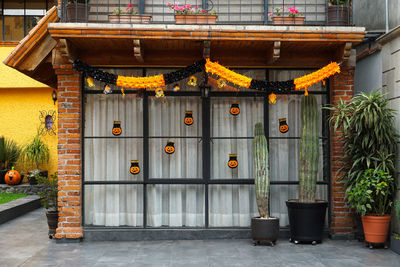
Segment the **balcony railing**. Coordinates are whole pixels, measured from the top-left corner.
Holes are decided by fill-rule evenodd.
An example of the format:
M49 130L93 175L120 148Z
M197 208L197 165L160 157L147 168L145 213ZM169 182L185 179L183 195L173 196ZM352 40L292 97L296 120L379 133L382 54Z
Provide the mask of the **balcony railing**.
M333 9L330 7L329 0L183 0L179 2L180 6L189 4L193 7L197 6L201 10L206 10L210 13L215 13L218 15L217 24L244 25L256 25L275 24L272 19L277 14L271 15L278 8L286 7L281 15L285 16L289 15L288 7L295 7L305 18L304 25L352 25L352 3ZM160 24L175 24L174 11L167 7L167 2L175 3L172 0L79 0L72 3L67 0L62 0L60 16L62 22L115 23L137 23L137 20L127 21L118 16L111 22L109 15L128 13L133 10L135 14L146 14L152 16L149 23ZM338 18L328 20L328 12L330 17L335 16ZM345 9L345 14L340 12Z

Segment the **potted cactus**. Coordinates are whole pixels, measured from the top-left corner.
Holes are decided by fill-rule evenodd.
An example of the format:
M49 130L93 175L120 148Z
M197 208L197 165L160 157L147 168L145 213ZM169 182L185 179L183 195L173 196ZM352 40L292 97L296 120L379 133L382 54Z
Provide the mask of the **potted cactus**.
M268 159L268 150L266 137L265 137L262 123L256 123L254 133L255 135L253 143L253 153L255 184L256 198L259 214L261 216L252 218L251 222L252 236L255 245L263 241L269 242L273 246L278 238L279 232L279 218L274 217L270 217L269 210L270 177Z
M318 129L318 112L316 99L314 95L302 96L301 105L301 118L302 124L300 141L299 178L299 199L290 200L286 201L288 212L290 228L290 241L295 243L304 242L310 242L314 244L320 243L322 239L327 205L327 201L315 199L316 191L316 185L318 173L319 150Z

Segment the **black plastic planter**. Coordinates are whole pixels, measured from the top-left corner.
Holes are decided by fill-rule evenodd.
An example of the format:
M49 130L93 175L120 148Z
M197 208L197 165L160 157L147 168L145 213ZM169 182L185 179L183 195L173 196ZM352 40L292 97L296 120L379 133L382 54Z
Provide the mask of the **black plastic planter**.
M400 254L400 239L397 239L393 236L391 236L391 241L390 246L392 251L397 252L395 253Z
M58 212L56 211L50 211L46 212L46 213L49 230L49 238L52 239L56 232L56 230L58 223Z
M326 210L328 202L322 200L318 200L315 202L310 203L306 203L298 202L298 200L287 200L286 203L288 209L288 213L290 226L290 240L295 243L304 242L310 242L314 244L322 242Z
M258 244L263 241L268 242L273 246L278 238L279 234L279 218L273 217L267 219L258 217L255 217L251 219L251 221L252 237L255 242L255 244Z

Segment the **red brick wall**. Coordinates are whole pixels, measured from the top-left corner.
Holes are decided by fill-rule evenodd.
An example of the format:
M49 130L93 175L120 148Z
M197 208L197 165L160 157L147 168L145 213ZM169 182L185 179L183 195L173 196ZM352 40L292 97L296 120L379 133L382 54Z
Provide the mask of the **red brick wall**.
M72 64L67 65L55 65L54 67L58 80L58 186L59 192L58 196L59 216L58 226L55 237L58 239L65 238L75 239L83 237L82 220L81 193L81 133L81 82L80 74L72 69Z
M338 183L338 179L340 175L338 171L345 163L343 159L343 145L340 139L340 132L335 132L331 128L331 234L336 235L354 233L353 214L347 206L344 198L345 192L343 185ZM342 67L340 74L336 75L330 79L330 92L331 104L335 105L342 99L348 102L353 97L354 89L354 68L346 67Z

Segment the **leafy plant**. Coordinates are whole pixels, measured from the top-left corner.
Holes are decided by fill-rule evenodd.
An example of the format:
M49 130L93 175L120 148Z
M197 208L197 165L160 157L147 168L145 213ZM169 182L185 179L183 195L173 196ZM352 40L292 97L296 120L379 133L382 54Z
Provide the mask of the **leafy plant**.
M329 0L329 3L333 5L344 5L350 2L352 0Z
M275 8L273 12L269 13L268 12L268 16L284 16L285 14L285 10L287 10L287 15L292 17L301 16L302 16L302 12L301 14L298 9L297 10L294 6L290 7L286 7L285 6L281 7Z
M346 188L351 190L356 181L359 181L364 173L366 169L380 169L394 177L396 171L395 164L396 145L398 140L398 136L394 126L394 118L395 110L388 108L388 100L378 90L369 94L363 93L355 97L347 104L340 100L338 105L326 108L331 110L330 122L335 131L340 130L340 137L343 142L344 159L349 163L338 170L341 175L340 179Z
M255 180L256 200L258 208L259 213L261 218L269 218L269 197L270 181L270 177L268 159L268 147L262 123L256 123L254 133L255 134L253 144L254 171Z
M215 11L210 12L210 11L201 8L197 5L192 6L191 4L187 4L185 5L179 6L178 2L173 4L169 2L165 5L168 7L172 10L174 10L176 14L183 15L202 15L200 14L209 15L217 15L217 12Z
M0 169L10 169L14 166L18 159L21 154L21 148L12 140L8 140L4 137L0 137Z
M41 187L37 195L41 198L41 202L45 209L55 211L57 210L58 184L58 175L56 171L55 173L50 175L50 178L45 177L37 175L36 179L38 183Z
M379 216L382 216L389 213L393 203L393 195L395 191L395 182L393 177L389 174L381 170L368 169L364 172L363 176L358 179L354 186L346 190L346 195L349 205L362 215L371 214Z
M315 202L316 187L318 172L319 151L318 128L318 112L316 99L314 95L309 95L307 96L303 96L301 102L301 118L302 124L300 141L299 184L299 202Z
M39 130L36 135L33 138L30 143L29 143L24 147L23 152L26 161L30 162L35 164L36 169L39 169L39 165L45 163L49 162L49 149L47 145L41 140L39 132Z

